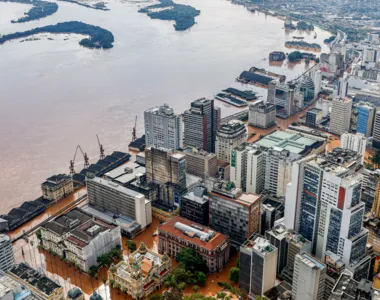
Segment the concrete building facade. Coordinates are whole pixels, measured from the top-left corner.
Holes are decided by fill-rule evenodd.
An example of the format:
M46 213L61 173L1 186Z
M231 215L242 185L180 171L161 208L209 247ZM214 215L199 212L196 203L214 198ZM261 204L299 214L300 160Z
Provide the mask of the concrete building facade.
M220 108L214 108L214 100L208 100L203 98L192 102L190 109L185 111L184 116L184 145L204 150L205 151L215 153L215 145L216 131L220 125Z
M12 266L14 263L14 257L12 245L11 240L9 236L5 234L0 234L0 270L5 272L9 270Z
M349 132L350 128L351 117L352 107L352 100L348 98L341 98L337 97L332 100L332 106L330 120L330 126L329 131L335 134L340 135L346 132Z
M217 157L215 153L211 153L201 150L199 151L193 148L186 148L183 152L186 156L186 172L193 175L203 178L205 176L210 176L215 177L218 171L218 164Z
M56 201L61 199L74 192L74 187L73 182L71 176L63 174L59 174L50 177L44 182L41 185L42 194L44 198L52 201Z
M259 101L249 106L249 115L248 124L255 127L264 128L268 128L274 125L275 125L276 113L276 109L275 105L268 103L267 104L262 101Z
M179 149L182 145L182 133L181 116L174 113L173 109L166 104L162 106L149 109L144 112L145 136L145 142L146 146L150 146L158 148L162 147L170 149Z
M225 162L230 162L230 158L231 150L235 147L241 144L247 140L247 129L242 121L232 120L227 123L221 125L216 134L216 154L218 159Z
M240 265L239 284L239 288L249 294L253 299L257 296L261 296L276 285L277 249L267 240L258 236L251 236L240 248Z

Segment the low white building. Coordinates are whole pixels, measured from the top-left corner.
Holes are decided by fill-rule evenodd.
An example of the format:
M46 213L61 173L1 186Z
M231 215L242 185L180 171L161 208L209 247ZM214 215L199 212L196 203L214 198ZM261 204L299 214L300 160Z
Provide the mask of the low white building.
M47 223L41 227L42 243L43 247L47 250L52 250L61 257L80 266L81 270L88 271L90 267L98 265L97 259L101 254L108 253L113 249L122 244L120 227L113 225L101 220L93 218L92 216L77 208L66 213Z

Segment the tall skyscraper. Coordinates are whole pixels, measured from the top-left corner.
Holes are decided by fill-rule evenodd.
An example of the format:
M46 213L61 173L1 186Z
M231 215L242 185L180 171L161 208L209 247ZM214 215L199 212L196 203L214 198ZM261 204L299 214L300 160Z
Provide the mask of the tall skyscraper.
M250 297L261 296L266 292L275 286L276 280L277 252L279 251L267 240L258 236L251 236L240 248L240 265L239 288L248 293Z
M357 106L358 113L357 128L357 133L361 133L362 134L366 137L368 137L372 136L373 127L375 116L376 109L371 105L372 104L360 102Z
M292 299L305 299L322 300L324 296L324 292L326 272L326 266L322 262L318 260L310 254L306 253L297 254L295 258L294 271L292 289Z
M281 225L276 225L271 229L265 232L265 238L273 245L278 249L277 264L277 274L280 274L287 264L288 250L288 238L290 238L290 235L285 226Z
M321 90L322 80L322 72L319 70L315 72L314 77L314 87L315 85L314 94L314 98L317 99L319 94Z
M377 112L375 116L374 128L373 129L373 147L377 148L375 149L380 149L380 112Z
M354 151L336 148L327 155L323 156L311 156L294 164L292 177L296 179L288 187L285 203L285 226L298 232L312 242L313 252L318 258L323 259L326 251L330 251L335 254L340 256L342 260L354 274L356 280L367 277L369 268L369 259L366 255L365 249L369 232L362 225L365 204L361 201L362 175L356 172L360 169L361 156Z
M332 107L330 119L330 126L329 131L335 134L340 135L346 132L349 132L350 128L351 115L352 109L352 100L348 98L334 98L332 101Z
M220 125L220 108L214 108L214 100L208 100L203 98L192 102L191 104L191 108L184 113L184 144L198 149L202 149L206 151L215 153L215 145L216 131Z
M170 149L177 149L181 147L182 141L181 116L174 113L173 109L166 104L162 106L149 109L144 112L145 134L145 138L146 146L150 146L158 148L162 147Z
M247 129L242 121L232 120L227 123L221 125L216 134L216 150L217 158L222 161L230 163L230 158L231 150L235 147L241 144L247 140Z

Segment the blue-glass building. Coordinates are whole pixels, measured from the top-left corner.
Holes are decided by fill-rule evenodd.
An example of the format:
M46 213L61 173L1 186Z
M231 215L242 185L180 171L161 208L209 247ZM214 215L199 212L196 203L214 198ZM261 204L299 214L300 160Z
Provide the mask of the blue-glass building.
M361 133L365 136L368 137L372 136L373 125L374 121L375 112L375 108L369 105L365 104L359 104L357 107L358 114L357 121L357 133Z

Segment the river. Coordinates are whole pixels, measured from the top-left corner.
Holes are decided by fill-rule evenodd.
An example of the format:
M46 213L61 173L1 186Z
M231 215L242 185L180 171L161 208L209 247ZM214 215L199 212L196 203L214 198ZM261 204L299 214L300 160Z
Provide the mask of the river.
M111 11L94 10L68 3L58 2L59 8L57 13L41 20L13 25L10 20L17 18L29 8L26 4L0 3L0 35L66 21L81 21L110 30L115 36L114 48L109 50L89 50L78 45L79 35L65 40L67 35L53 36L54 40L44 39L20 43L16 40L0 45L0 168L2 172L0 179L0 213L5 213L25 201L34 199L41 195L40 185L50 174L67 173L77 143L89 154L91 162L96 162L98 155L97 133L107 153L117 150L127 151L136 114L138 116L137 131L139 137L143 132L143 111L152 106L168 103L180 114L188 107L191 101L201 97L211 97L221 90L230 86L255 89L264 97L266 90L250 86L242 86L234 81L240 72L254 66L263 67L291 78L301 74L306 68L305 63L289 66L269 66L268 55L273 50L292 52L283 45L297 32L285 33L282 20L259 13L251 13L243 7L220 0L181 0L177 3L187 4L201 10L194 26L185 32L176 32L169 21L153 20L137 12L140 7L152 2L111 2L107 4ZM306 41L321 43L324 52L328 50L322 41L331 35L316 28L318 36L315 40L312 34L302 33ZM238 110L216 101L222 109L222 115L228 115ZM84 162L78 155L76 164L78 170Z

